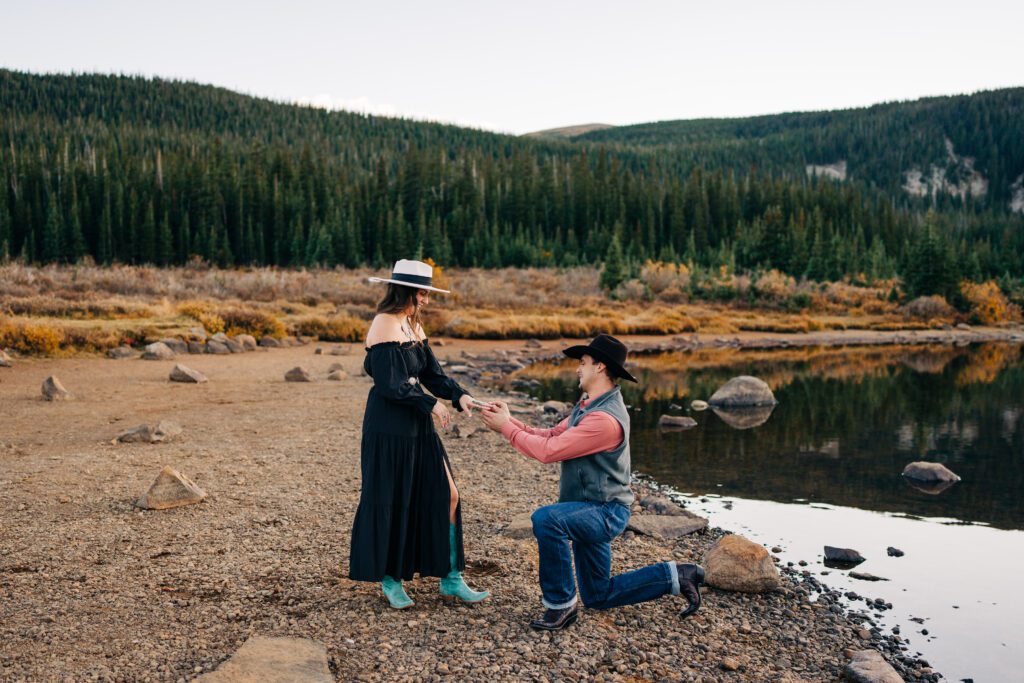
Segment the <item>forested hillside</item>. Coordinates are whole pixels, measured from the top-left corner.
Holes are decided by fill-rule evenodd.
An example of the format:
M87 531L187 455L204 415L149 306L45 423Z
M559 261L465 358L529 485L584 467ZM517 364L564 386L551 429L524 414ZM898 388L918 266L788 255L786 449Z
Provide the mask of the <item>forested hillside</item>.
M949 284L962 275L976 279L1024 273L1024 219L1005 207L1004 180L1024 171L1019 121L1003 126L1002 111L1020 106L1020 89L951 99L966 118L961 129L943 128L961 156L970 151L989 182L990 196L910 198L882 173L867 181L858 169L879 154L879 166L903 167L899 156L927 162L944 139L898 127L876 144L861 143L880 129L848 113L795 115L735 121L651 124L682 129L686 143L665 143L674 133L629 137L637 127L591 132L574 143L521 138L450 126L285 105L203 85L119 76L40 76L0 70L0 255L35 262L74 261L89 256L99 262L172 264L198 257L222 265L380 265L415 253L447 265L520 266L595 263L621 255L627 266L647 259L686 260L696 267L773 268L823 281L848 275L881 278L926 268L929 279ZM802 162L830 164L842 158L850 165L847 182L805 173ZM883 105L891 121L928 120L930 109L923 104Z

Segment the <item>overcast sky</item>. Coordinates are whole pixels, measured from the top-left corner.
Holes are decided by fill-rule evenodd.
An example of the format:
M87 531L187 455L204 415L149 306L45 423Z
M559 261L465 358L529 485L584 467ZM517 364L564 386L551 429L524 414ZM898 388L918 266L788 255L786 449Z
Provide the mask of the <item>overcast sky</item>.
M129 73L198 81L275 99L450 122L513 133L591 122L624 124L671 119L734 116L867 105L878 102L1024 85L1024 2L981 0L947 2L943 0L749 1L486 1L235 1L0 0L0 66L24 71Z

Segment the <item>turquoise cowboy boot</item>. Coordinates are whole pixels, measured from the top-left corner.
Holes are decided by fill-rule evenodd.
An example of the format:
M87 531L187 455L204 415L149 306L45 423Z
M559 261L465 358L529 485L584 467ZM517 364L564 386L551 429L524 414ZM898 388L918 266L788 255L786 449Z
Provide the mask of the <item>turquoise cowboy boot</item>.
M451 570L447 576L440 580L440 595L454 597L468 603L477 603L491 596L487 591L472 591L465 582L461 573L455 569L457 553L456 544L456 524L450 524L449 540L450 544L450 564Z
M392 608L397 609L405 609L413 606L414 602L409 598L404 589L401 581L397 581L389 576L385 576L381 582L384 594Z

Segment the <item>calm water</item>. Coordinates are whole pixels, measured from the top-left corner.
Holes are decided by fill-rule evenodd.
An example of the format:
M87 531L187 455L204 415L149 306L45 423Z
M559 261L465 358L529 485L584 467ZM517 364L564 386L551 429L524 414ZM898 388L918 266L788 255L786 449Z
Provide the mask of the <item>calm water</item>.
M937 346L899 349L808 349L767 352L718 350L640 358L634 372L642 383L624 386L625 398L632 408L632 468L689 497L688 506L709 516L713 525L733 530L765 544L782 546L783 561L807 561L807 568L829 586L887 600L895 606L875 618L885 631L897 625L911 652L919 652L950 680L1017 681L1024 661L1024 596L1018 576L1024 557L1024 357L1020 345L985 345L970 347ZM739 373L759 376L771 385L780 403L773 411L741 416L690 411L692 399L708 399L717 387ZM537 364L516 376L533 382L526 390L541 399L575 400L578 394L572 361L564 364ZM925 492L909 486L899 475L906 463L916 460L943 462L963 480L942 492ZM822 564L823 545L855 548L868 559L856 569L890 579L885 582L863 582ZM686 432L661 432L655 427L660 414L688 414L699 426ZM887 557L887 545L904 550L904 557ZM864 602L854 602L852 608L866 610Z

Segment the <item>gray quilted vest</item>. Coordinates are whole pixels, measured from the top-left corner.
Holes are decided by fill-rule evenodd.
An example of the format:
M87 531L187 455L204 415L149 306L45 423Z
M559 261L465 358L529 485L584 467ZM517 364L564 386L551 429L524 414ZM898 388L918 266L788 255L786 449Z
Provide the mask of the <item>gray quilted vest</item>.
M630 452L629 447L630 419L619 386L593 400L584 410L578 402L569 416L569 429L577 426L584 417L593 412L603 412L612 416L622 427L623 439L620 445L612 450L600 452L563 461L561 465L560 490L559 502L618 502L629 506L633 501L634 497L630 488Z

